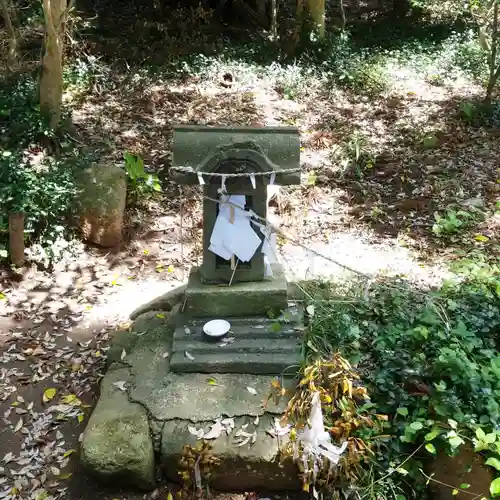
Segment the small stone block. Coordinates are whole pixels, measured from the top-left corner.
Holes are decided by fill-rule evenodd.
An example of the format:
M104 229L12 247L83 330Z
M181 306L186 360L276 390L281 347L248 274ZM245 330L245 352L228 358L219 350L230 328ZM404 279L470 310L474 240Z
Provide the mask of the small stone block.
M151 439L147 413L143 406L130 401L126 393L114 384L132 385L131 374L127 368L121 368L110 372L104 377L101 386L101 395L98 403L92 414L84 433L81 448L81 461L88 471L102 481L115 482L139 487L147 490L155 487L155 462L153 444Z
M268 491L299 490L301 485L297 468L291 459L280 461L280 453L288 442L287 435L280 438L273 437L268 433L274 426L275 415L266 413L258 419L243 416L234 418L235 428L230 434L223 433L215 439L210 441L212 455L219 460L217 464L211 467L209 483L211 487L221 491L246 491L263 490ZM163 429L161 457L168 478L174 481L178 481L179 462L185 445L195 446L199 443L189 430L193 423L185 420L166 421ZM195 427L208 431L214 422L199 422ZM254 437L246 439L236 436L242 428Z
M270 312L278 316L287 306L288 302L286 277L281 266L277 265L273 267L274 277L257 282L246 282L236 283L231 286L207 284L202 282L198 268L192 269L186 291L186 301L185 312L189 315L195 317L233 317L266 315Z

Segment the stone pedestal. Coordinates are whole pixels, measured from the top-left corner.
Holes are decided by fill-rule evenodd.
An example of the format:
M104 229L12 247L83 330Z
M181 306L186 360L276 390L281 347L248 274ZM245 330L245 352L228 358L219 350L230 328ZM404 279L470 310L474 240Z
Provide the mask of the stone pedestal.
M287 281L282 266L273 264L273 277L260 281L235 283L230 286L226 285L207 284L203 283L199 268L193 268L191 272L186 290L186 302L184 311L188 316L201 318L208 317L214 317L223 318L228 317L261 316L276 317L288 306L287 289Z
M294 376L301 363L302 340L304 330L302 309L296 306L289 307L287 295L287 283L282 267L276 264L273 268L273 277L262 281L237 283L231 286L203 284L198 268L193 269L186 289L186 302L184 312L179 318L174 336L171 359L171 371L181 373L236 373L259 374L280 374L287 371ZM225 338L216 343L208 341L204 338L203 325L211 319L228 319L232 328Z

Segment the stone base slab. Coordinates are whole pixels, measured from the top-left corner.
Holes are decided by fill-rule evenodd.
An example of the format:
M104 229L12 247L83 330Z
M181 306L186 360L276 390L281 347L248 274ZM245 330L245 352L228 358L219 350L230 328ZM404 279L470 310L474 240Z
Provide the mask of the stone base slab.
M219 464L213 468L208 486L221 490L293 490L301 488L297 469L291 461L282 462L282 452L287 444L286 437L272 437L276 421L284 412L287 402L285 396L278 401L269 398L275 380L292 390L295 380L262 375L213 373L209 374L195 373L176 374L170 372L171 348L176 324L167 314L150 312L138 318L131 330L117 335L110 350L115 358L101 384L101 396L84 433L81 448L81 461L97 479L152 489L155 485L155 472L160 464L167 478L178 481L179 463L186 445L194 446L200 442L192 432L193 427L208 432L217 420L234 419L234 428L209 441L213 455L219 459ZM294 334L277 331L277 340L291 340ZM252 439L242 445L241 432L251 433Z
M199 269L195 267L191 271L186 290L186 300L184 312L189 316L201 318L206 317L217 317L221 318L230 317L278 315L286 308L288 303L287 288L287 281L282 266L273 264L273 277L262 281L236 283L230 286L226 285L204 284Z

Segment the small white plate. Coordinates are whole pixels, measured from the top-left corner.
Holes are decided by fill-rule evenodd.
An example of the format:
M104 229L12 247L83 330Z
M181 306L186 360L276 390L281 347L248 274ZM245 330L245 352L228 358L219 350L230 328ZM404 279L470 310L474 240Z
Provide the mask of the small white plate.
M229 332L231 326L229 322L225 320L218 319L216 320L212 320L204 324L203 329L204 333L208 336L214 338L219 338L223 336Z

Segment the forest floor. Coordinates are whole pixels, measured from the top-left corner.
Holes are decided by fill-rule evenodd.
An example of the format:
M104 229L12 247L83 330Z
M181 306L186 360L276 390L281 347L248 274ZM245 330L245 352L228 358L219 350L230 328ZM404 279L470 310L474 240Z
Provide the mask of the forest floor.
M367 95L332 86L313 76L304 79L304 68L290 65L279 74L274 66L218 56L209 60L201 72L189 68L177 77L147 58L162 59L155 46L140 66L123 59L124 41L143 26L122 26L121 40L90 40L85 55L98 71L82 85L69 86L65 98L73 113L75 139L87 149L98 151L102 162L122 164L125 150L143 155L146 165L160 174L164 188L161 197L129 212L127 244L110 252L87 248L75 259L59 264L49 272L32 267L15 276L7 272L1 277L0 306L0 497L37 499L64 498L75 500L167 499L167 486L147 495L99 487L78 468L78 442L98 393L108 342L114 331L129 327L128 313L142 303L182 283L191 265L200 260L202 219L199 187L185 188L182 193L168 175L173 125L184 123L207 125L292 125L300 128L303 181L300 186L283 188L271 204L269 216L287 236L279 239L279 255L291 279L346 274L334 260L363 273L403 275L423 286L433 286L446 275L449 262L477 252L496 252L500 234L499 191L499 128L473 128L459 118L460 103L479 97L483 89L469 80L457 79L451 84L439 84L423 75L394 68L389 88ZM468 212L468 226L446 240L435 237L435 215L450 209ZM168 43L162 50L179 51L183 42L180 36L175 47ZM226 73L232 74L232 85L226 86L221 78ZM311 248L328 258L315 257L306 248Z

